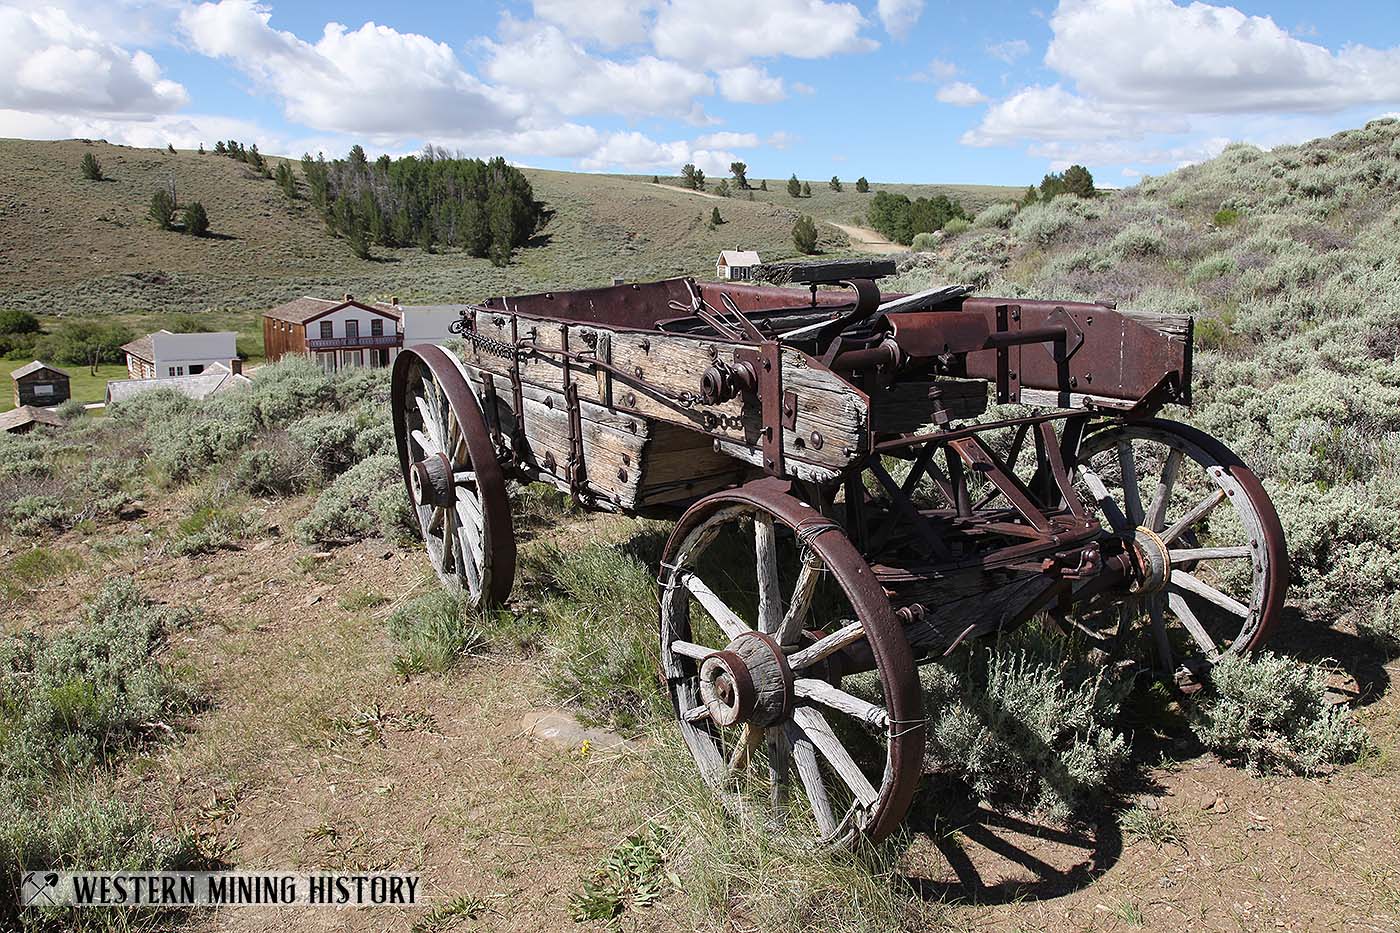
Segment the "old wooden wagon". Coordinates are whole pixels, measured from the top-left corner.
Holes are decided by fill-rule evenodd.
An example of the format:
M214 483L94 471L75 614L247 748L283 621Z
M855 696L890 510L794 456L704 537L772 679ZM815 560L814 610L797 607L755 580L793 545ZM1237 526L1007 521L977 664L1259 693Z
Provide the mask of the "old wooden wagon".
M882 295L875 282L892 263L841 261L766 268L780 286L698 283L689 279L492 299L464 311L459 349L413 346L400 354L393 375L394 416L402 467L430 558L443 580L482 604L500 604L510 594L516 559L507 478L550 482L593 508L680 514L658 568L660 667L684 741L706 781L738 812L768 814L790 833L832 845L883 837L902 821L922 773L925 720L915 668L968 641L1012 629L1038 614L1091 639L1105 652L1143 642L1161 673L1189 690L1220 656L1254 649L1267 637L1283 606L1288 562L1277 514L1253 472L1218 441L1187 425L1155 417L1165 405L1190 403L1192 344L1189 317L1120 311L1108 304L975 297L957 286L908 295Z

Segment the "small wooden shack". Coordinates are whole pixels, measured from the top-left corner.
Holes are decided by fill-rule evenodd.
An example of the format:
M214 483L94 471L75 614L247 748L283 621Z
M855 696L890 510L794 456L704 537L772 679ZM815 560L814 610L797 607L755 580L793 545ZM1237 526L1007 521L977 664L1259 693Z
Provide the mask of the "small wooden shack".
M23 406L52 407L70 399L70 378L68 373L39 361L34 361L10 373L15 383L14 404L16 408Z
M51 411L31 406L22 406L8 412L0 413L0 432L18 434L26 433L40 426L56 427L63 423L62 419Z

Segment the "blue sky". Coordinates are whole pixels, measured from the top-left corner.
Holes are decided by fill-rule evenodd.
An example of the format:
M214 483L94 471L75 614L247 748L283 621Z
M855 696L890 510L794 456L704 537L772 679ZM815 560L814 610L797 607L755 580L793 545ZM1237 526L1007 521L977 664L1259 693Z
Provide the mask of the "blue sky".
M355 141L371 152L410 153L428 141L477 155L503 154L521 164L575 170L674 173L688 160L717 175L741 158L755 177L856 178L887 181L1025 184L1075 161L1089 165L1102 185L1121 185L1214 155L1231 140L1270 145L1300 141L1400 111L1400 21L1394 1L1184 3L1176 0L990 0L973 4L931 0L528 0L511 3L417 3L122 0L46 3L0 0L0 137L99 137L135 145L191 147L231 136L278 154L342 153Z

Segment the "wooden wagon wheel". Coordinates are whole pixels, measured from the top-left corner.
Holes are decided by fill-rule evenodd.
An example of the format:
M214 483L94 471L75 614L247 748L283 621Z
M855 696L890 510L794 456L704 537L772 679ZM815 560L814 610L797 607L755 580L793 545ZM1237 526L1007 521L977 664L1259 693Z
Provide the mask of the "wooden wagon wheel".
M1149 621L1160 665L1167 673L1199 672L1222 657L1254 650L1265 642L1282 612L1288 580L1288 557L1282 528L1271 501L1254 473L1221 442L1194 428L1164 419L1110 425L1083 437L1075 470L1089 501L1097 504L1105 526L1132 542L1148 572L1126 593L1112 594L1116 607L1098 601L1099 612L1076 612L1071 619L1092 636L1119 640L1145 617ZM1105 611L1117 618L1103 623Z
M467 593L473 606L501 605L511 593L515 567L515 541L504 477L482 411L461 364L448 352L431 344L402 349L393 367L392 406L398 453L406 487L433 567L446 587Z
M923 707L907 641L884 593L867 564L837 525L786 492L786 483L762 480L706 498L687 511L669 539L660 573L661 659L684 740L704 779L734 811L751 818L765 814L777 832L807 842L838 847L885 837L902 822L920 778L924 751ZM844 648L870 659L861 673L842 676L835 655Z

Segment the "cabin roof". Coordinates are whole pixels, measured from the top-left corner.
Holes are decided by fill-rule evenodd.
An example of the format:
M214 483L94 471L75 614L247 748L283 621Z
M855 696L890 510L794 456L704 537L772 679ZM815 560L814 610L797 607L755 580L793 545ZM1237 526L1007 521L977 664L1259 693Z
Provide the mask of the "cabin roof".
M11 372L11 377L17 380L44 370L50 371L66 377L70 376L66 371L42 362L36 360L21 367Z
M33 406L23 405L8 412L0 413L0 432L11 432L33 423L56 426L63 424L62 418L50 411Z

